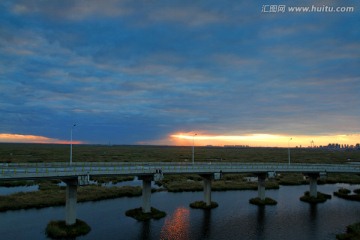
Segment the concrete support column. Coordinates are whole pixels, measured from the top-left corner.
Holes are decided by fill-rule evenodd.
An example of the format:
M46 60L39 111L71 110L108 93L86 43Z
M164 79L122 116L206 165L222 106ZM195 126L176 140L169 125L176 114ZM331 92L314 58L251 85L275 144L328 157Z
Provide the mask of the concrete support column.
M66 198L65 215L65 219L66 225L71 225L76 223L76 214L77 194L77 189L78 183L77 179L73 180L68 180L64 181L66 184Z
M258 174L258 198L260 198L260 200L265 200L265 187L266 173Z
M152 174L151 176L142 176L138 178L142 180L142 209L143 213L147 213L151 212L151 182L153 178Z
M211 187L212 179L210 178L205 178L203 179L204 185L204 200L206 204L206 206L210 206L211 204Z
M310 195L311 197L315 197L316 199L317 195L317 181L319 174L309 174L310 188Z
M203 174L199 175L203 178L204 197L204 201L206 204L206 206L211 206L211 185L214 175L212 174Z

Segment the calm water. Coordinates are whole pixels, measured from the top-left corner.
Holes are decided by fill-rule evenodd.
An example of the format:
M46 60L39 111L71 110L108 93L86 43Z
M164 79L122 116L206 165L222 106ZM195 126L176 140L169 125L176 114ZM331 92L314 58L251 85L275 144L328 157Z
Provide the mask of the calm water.
M26 186L8 187L0 187L0 195L8 195L19 192L27 192L38 191L39 187L38 185L33 185L31 186Z
M278 190L267 190L266 195L278 201L278 205L261 208L248 203L249 199L257 195L257 191L241 191L213 192L212 199L219 203L219 208L208 211L188 208L189 203L203 198L203 192L175 193L160 192L152 194L152 206L167 212L167 217L160 220L153 220L146 223L139 222L124 215L125 211L131 208L139 207L141 203L141 197L125 198L78 204L77 211L78 217L86 222L92 227L92 231L86 236L77 239L213 239L260 239L302 239L335 239L335 234L344 232L347 225L360 221L360 203L348 201L334 197L325 203L314 206L300 201L299 198L309 187L305 186L283 186ZM64 206L37 210L30 210L10 211L0 214L0 233L1 239L46 239L44 232L47 223L51 220L64 219ZM345 187L351 189L360 188L360 185L335 184L337 185L318 185L318 190L325 193L331 193L341 187Z

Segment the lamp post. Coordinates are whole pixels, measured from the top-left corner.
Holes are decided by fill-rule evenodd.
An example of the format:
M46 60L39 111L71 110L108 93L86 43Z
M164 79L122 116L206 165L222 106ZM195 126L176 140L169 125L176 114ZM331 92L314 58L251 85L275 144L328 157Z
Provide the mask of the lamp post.
M70 165L72 165L72 143L73 139L72 134L73 136L73 129L76 125L77 124L73 124L70 131Z
M193 139L192 152L192 164L194 164L194 139L197 134L195 134L193 135Z
M289 144L292 139L291 137L288 141L288 163L290 166L290 145Z

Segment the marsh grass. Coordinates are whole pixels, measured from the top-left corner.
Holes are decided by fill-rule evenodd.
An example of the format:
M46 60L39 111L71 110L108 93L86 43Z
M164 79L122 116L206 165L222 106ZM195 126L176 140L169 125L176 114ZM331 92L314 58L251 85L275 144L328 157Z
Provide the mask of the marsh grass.
M52 186L44 190L39 191L35 192L22 192L9 195L5 196L0 196L0 211L15 210L22 209L37 208L41 208L53 206L65 205L65 187ZM79 187L77 196L78 202L97 201L106 199L110 199L122 197L130 197L141 196L141 187L133 187L129 186L119 187L111 187L107 188L94 185Z
M300 200L304 202L307 202L313 204L322 203L328 200L329 199L331 199L331 195L322 193L321 192L317 192L317 197L314 197L310 196L309 190L308 192L307 190L301 198L300 196Z
M199 191L203 191L203 182L201 177L197 175L165 175L164 179L157 184L162 186L170 192L180 192ZM212 181L212 191L242 190L257 190L258 187L257 182L248 182L243 178L250 175L248 174L224 174L224 178L222 180ZM265 186L268 189L279 189L279 184L275 181L266 181Z
M281 173L276 177L276 181L281 185L287 185L289 186L294 185L298 185L307 184L307 182L304 178L304 176L300 173Z
M190 162L192 153L191 147L167 146L131 146L117 145L113 146L103 145L73 145L73 161L90 162L115 162L119 161L128 162L146 161L181 162ZM195 156L196 162L230 161L239 162L267 162L286 163L288 160L288 153L287 148L238 148L216 147L196 147ZM0 143L0 162L67 162L69 159L69 145L51 144L22 144ZM356 150L338 150L320 149L298 148L291 148L292 163L346 163L348 158L354 161L360 161L360 151Z
M143 213L141 207L139 208L131 209L126 211L125 214L125 215L133 218L139 221L147 221L151 219L160 219L166 216L166 213L155 208L151 207L151 212L149 213Z
M334 192L334 195L340 198L342 198L348 200L356 201L360 201L360 193L359 195L360 190L358 189L354 190L354 193L356 194L349 194L352 192L349 189L341 188L336 192Z
M85 235L91 231L91 227L85 222L81 220L77 219L75 224L71 225L70 226L66 225L65 221L53 221L49 222L45 230L46 235L51 238L56 239L68 239L75 238L79 236Z
M37 184L33 181L21 180L19 181L0 181L0 186L3 187L10 187L27 186L31 186Z
M359 240L360 238L360 222L347 226L347 229L345 234L340 234L336 235L336 238L339 240Z
M258 198L253 198L249 200L249 203L260 206L271 205L276 205L277 203L277 201L270 198L266 198L263 200L261 200L261 199L257 197Z
M110 182L114 184L121 182L128 181L132 181L136 178L133 176L123 176L105 177L99 177L93 176L92 175L91 180L95 181L99 184L107 183L111 183Z
M200 209L211 209L216 208L218 207L218 203L211 201L211 203L208 207L204 201L196 201L194 202L189 204L189 205L191 208Z

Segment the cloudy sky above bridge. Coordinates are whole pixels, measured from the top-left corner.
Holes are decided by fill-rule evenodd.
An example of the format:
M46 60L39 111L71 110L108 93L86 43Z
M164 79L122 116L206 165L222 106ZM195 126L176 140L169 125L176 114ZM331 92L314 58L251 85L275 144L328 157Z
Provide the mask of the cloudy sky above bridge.
M43 1L37 0L9 1L5 0L0 2L0 141L31 142L69 142L71 126L76 123L73 133L75 141L87 143L114 144L192 144L192 134L197 133L196 144L214 144L287 145L290 137L295 144L310 145L310 141L339 142L354 144L360 141L360 2L355 0L337 1L244 1L232 0L218 1L118 0L96 1L63 0ZM354 12L323 12L299 13L289 12L288 6L354 7ZM285 5L285 12L272 12L268 5Z

